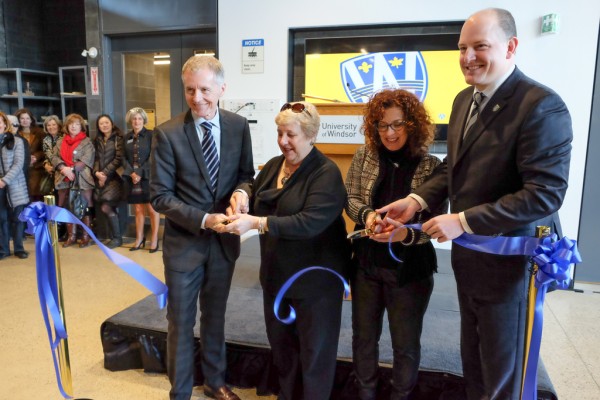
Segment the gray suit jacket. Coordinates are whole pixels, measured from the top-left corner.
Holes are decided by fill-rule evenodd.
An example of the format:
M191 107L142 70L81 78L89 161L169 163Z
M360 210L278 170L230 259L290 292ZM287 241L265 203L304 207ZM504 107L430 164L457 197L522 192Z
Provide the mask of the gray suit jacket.
M561 230L557 213L567 191L572 135L571 117L563 101L556 93L527 77L520 70L516 69L490 99L464 141L462 137L471 102L473 88L468 88L459 93L454 102L448 130L448 155L429 180L415 191L433 208L449 196L452 213L464 211L467 222L476 235L534 236L536 225L549 225L556 231ZM488 291L491 296L511 296L519 294L524 278L524 269L500 266L508 257L481 255L481 262L462 263L460 272L454 266L458 281L462 277L473 282L473 290ZM506 271L494 271L479 267L484 261ZM452 250L463 252L456 244ZM490 280L497 282L481 283Z
M189 110L158 126L155 130L152 145L150 183L151 203L155 210L165 215L165 230L163 244L163 255L165 266L171 270L188 271L195 267L200 255L206 253L210 235L217 235L228 259L233 262L240 255L240 236L229 234L219 235L209 229L205 230L201 229L201 222L207 213L224 213L229 204L229 200L234 190L240 188L250 192L250 186L253 181L254 171L249 125L245 118L219 108L221 129L221 152L218 185L215 195L211 190L209 176L192 116Z

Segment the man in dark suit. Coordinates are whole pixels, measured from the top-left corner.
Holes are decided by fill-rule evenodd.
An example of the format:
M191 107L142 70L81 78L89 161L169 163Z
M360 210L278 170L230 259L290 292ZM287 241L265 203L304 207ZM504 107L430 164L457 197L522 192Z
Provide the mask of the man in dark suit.
M471 15L463 25L459 41L460 63L466 82L472 86L459 93L454 102L448 130L448 155L429 180L410 195L377 211L400 221L406 221L415 211L428 207L433 208L449 196L451 213L433 218L423 225L423 230L440 242L454 239L465 232L483 235L534 236L537 225L548 225L556 232L560 230L558 215L567 187L572 136L571 118L565 104L556 93L527 77L515 65L515 55L518 43L514 19L508 11L499 9L486 9ZM519 399L522 374L528 271L528 261L526 256L500 256L476 252L457 245L452 245L452 264L457 284L461 316L461 354L468 399Z
M201 367L204 378L204 394L220 400L240 399L225 384L226 359L224 335L224 323L226 307L235 261L241 252L239 235L219 234L212 229L227 219L225 213L228 206L237 213L247 206L247 195L254 173L249 125L245 118L218 108L218 101L225 89L223 66L215 57L190 57L183 67L182 76L186 100L190 109L157 127L153 138L150 186L152 207L165 216L163 255L166 283L169 289L167 313L168 325L167 350L167 369L171 384L170 399L191 399L194 376L194 332L198 299L200 303L200 332L202 347Z

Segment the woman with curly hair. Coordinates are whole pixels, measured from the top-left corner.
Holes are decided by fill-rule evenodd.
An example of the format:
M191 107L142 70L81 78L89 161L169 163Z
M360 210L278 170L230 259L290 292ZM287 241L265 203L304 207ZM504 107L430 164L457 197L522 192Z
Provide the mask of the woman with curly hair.
M422 103L410 92L397 89L382 91L374 95L366 106L362 128L366 137L366 144L355 152L346 180L348 199L345 211L356 224L356 229L368 229L369 236L353 240L354 261L356 266L351 279L352 293L353 349L354 369L359 387L359 399L377 399L378 372L379 364L378 344L382 329L384 312L387 311L393 351L392 399L406 399L416 384L420 359L420 339L424 315L433 289L433 274L437 269L436 254L429 237L416 230L404 228L393 234L392 250L401 263L389 255L388 243L391 233L374 210L411 193L431 174L441 160L427 153L434 136L434 126ZM411 223L421 222L446 211L443 207L437 210L427 210L417 214Z

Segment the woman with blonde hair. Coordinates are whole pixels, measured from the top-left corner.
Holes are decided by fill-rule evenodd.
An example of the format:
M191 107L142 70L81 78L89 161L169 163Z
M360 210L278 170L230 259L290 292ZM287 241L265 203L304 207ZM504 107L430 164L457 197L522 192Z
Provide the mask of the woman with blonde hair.
M134 246L128 250L133 251L139 250L145 246L145 240L144 227L146 211L150 217L151 231L150 253L158 252L158 235L160 219L160 214L154 210L150 203L149 181L150 171L150 156L152 137L152 132L144 127L148 120L146 112L139 106L127 111L126 120L132 128L126 136L125 143L124 176L128 185L128 204L134 204L135 210L136 240Z

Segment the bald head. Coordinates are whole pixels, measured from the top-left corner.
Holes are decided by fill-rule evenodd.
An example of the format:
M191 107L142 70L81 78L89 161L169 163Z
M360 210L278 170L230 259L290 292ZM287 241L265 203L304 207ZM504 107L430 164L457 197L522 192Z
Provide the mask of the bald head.
M515 54L518 43L514 19L508 11L494 8L489 8L478 12L470 16L463 25L459 41L460 59L460 65L466 82L482 90L498 82L515 64Z

